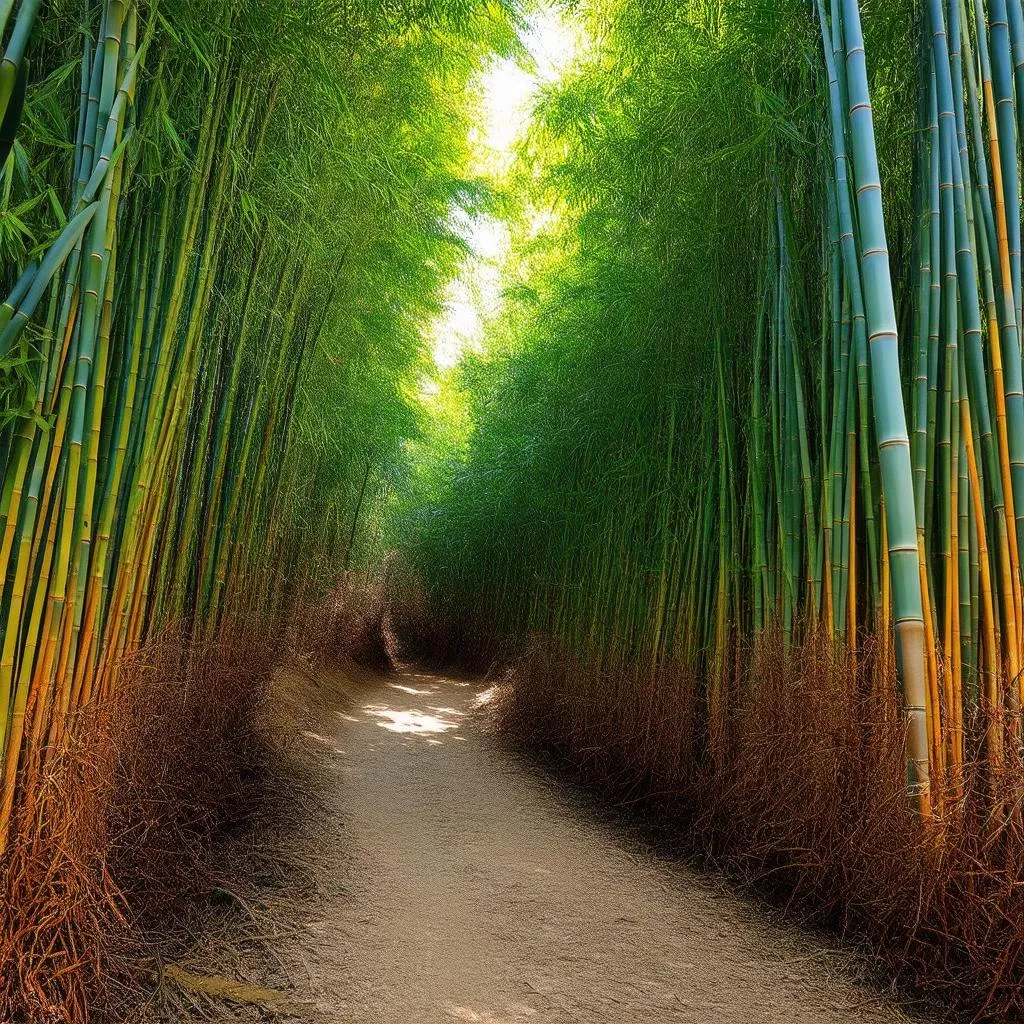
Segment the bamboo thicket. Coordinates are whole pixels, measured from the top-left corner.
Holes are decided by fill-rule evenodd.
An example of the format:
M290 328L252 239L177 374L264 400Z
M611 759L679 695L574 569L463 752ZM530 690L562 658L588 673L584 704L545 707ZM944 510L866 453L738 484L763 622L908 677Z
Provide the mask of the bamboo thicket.
M80 710L115 694L122 662L158 633L174 631L198 643L212 642L225 628L272 628L362 537L355 505L377 495L386 480L380 466L411 427L401 396L420 355L416 323L437 307L442 282L461 249L446 224L451 194L473 186L463 181L465 112L455 105L481 54L510 44L510 17L500 4L345 6L314 0L273 9L260 2L89 0L84 5L23 0L1 12L0 113L4 136L0 343L4 417L0 427L0 851L10 840L12 815Z
M777 630L791 649L822 630L855 666L869 647L896 670L904 719L909 786L925 819L960 806L969 761L996 786L1021 735L1024 403L1021 372L1020 71L1013 53L1024 44L1020 0L870 4L847 0L739 5L694 0L663 20L614 2L591 5L583 15L596 49L562 85L544 94L509 189L522 195L523 220L509 272L513 284L487 354L470 359L448 386L465 394L473 425L461 457L441 452L420 474L399 533L441 614L517 650L529 636L550 636L594 666L595 680L631 664L684 666L696 684L712 760L747 696L743 652ZM538 234L536 210L553 214Z

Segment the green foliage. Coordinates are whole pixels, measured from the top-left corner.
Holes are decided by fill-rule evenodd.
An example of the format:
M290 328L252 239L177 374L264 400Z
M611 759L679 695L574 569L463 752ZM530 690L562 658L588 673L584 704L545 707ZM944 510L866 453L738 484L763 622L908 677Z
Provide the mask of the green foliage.
M486 55L515 50L517 6L496 0L371 4L300 0L89 0L85 4L20 0L0 64L0 115L11 146L0 179L0 546L0 853L19 797L28 800L72 710L108 696L117 684L121 660L170 627L205 643L243 622L266 629L318 595L377 542L376 520L404 443L417 429L406 395L420 376L422 332L465 249L450 219L454 204L480 206L487 191L469 178L467 85Z
M865 631L878 636L881 664L898 666L911 780L923 814L960 798L969 754L997 774L1019 726L1024 658L1021 565L1024 542L1024 386L1021 382L1020 137L1024 11L1019 0L955 3L764 0L646 5L599 0L573 7L590 41L589 54L569 80L544 91L506 187L515 230L504 308L489 328L485 353L465 360L446 390L466 395L470 431L435 443L396 517L396 537L423 580L439 621L462 624L481 645L520 647L539 633L596 670L585 685L597 686L604 670L680 664L695 677L709 737L723 736L730 702L755 683L744 676L744 649L776 627L787 647L823 629L840 649L861 658Z
M488 618L484 628L511 636L556 625L589 644L592 630L635 655L648 627L645 609L656 603L666 557L674 561L714 469L716 416L715 343L719 338L737 367L736 398L748 377L776 185L805 201L815 197L822 139L816 28L801 3L638 5L603 2L577 7L592 50L569 79L543 93L507 188L520 210L504 308L489 329L485 355L469 357L456 372L469 404L472 435L465 453L442 444L398 528L429 588L448 609L478 608ZM819 253L813 245L794 255L807 270L808 303L815 303ZM794 217L814 232L814 202L793 202ZM550 214L536 231L537 211Z

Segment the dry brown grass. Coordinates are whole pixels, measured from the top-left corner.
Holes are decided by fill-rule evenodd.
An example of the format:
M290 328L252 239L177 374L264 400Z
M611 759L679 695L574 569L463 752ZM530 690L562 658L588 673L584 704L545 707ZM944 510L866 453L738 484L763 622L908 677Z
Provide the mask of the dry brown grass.
M384 583L378 576L347 571L325 598L297 609L291 616L287 632L288 659L315 665L330 665L350 661L362 667L383 671L392 669L392 655L388 643L387 606Z
M23 789L11 844L0 872L4 906L0 916L0 1020L82 1022L97 1014L117 1015L117 980L113 966L143 949L147 933L182 893L202 885L212 842L222 830L240 827L260 785L265 742L259 723L275 647L267 633L242 628L205 647L168 637L151 644L125 665L116 699L79 715L70 727L65 748L50 755L41 777Z
M618 672L601 672L538 638L509 672L503 691L502 728L516 740L557 752L586 783L643 812L658 827L667 825L691 847L802 918L829 925L865 948L880 973L970 1019L1024 1020L1024 833L1021 811L1024 768L1018 756L1000 780L992 780L980 761L984 720L976 720L968 747L974 751L962 798L948 791L943 818L924 831L907 801L901 720L894 678L875 663L870 641L857 666L834 654L830 642L816 637L787 652L778 638L765 636L754 651L739 652L729 684L729 711L721 755L710 756L702 696L693 676L680 668L637 665Z
M286 803L295 795L284 777L268 692L276 663L290 659L321 663L344 656L381 668L387 657L378 598L349 579L324 606L297 609L282 626L243 623L224 631L216 643L202 644L169 634L153 642L123 665L116 698L79 715L68 730L64 749L50 752L43 772L21 791L11 843L0 868L0 1021L33 1024L83 1024L91 1020L119 1020L132 1009L160 943L176 932L195 895L217 890L220 867L215 860L226 839L247 832L258 816L265 823L273 802Z
M51 760L33 808L22 806L13 822L13 835L0 872L0 1021L64 1022L87 1019L88 1007L100 999L104 944L121 939L128 931L124 904L107 868L108 836L104 814L106 780L111 767L110 751L91 737Z

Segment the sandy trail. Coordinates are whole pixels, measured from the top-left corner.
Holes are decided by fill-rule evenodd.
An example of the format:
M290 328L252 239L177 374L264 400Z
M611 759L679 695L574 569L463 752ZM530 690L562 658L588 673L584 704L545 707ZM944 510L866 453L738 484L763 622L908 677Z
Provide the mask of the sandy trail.
M281 954L304 968L318 1017L331 1024L427 1024L455 1021L519 1024L527 1022L729 1022L763 1024L907 1020L900 1011L842 974L841 958L818 941L768 921L763 908L723 890L712 878L652 855L581 805L575 796L518 763L482 732L472 714L481 701L480 686L424 674L404 673L380 680L328 714L333 726L304 734L326 760L329 780L325 812L302 841L325 848L324 871L339 877L320 879L327 900Z

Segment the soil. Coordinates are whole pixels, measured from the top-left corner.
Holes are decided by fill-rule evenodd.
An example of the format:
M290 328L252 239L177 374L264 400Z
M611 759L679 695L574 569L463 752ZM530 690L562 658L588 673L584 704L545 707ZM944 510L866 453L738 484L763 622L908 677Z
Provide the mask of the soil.
M350 676L285 674L282 684L294 708L296 743L318 768L322 795L307 802L299 824L273 840L282 846L266 859L291 865L290 879L268 879L262 895L243 899L253 922L268 914L274 924L259 923L266 969L255 972L251 958L219 967L223 972L283 991L280 1003L259 996L232 1001L191 991L190 999L203 1001L206 1020L298 1018L329 1024L436 1024L455 1021L501 1024L604 1022L710 1022L753 1024L908 1021L905 1010L854 978L850 954L774 918L761 904L730 891L719 879L648 850L637 836L596 812L577 792L510 754L487 728L490 691L478 683L409 671L352 682ZM308 897L295 901L297 876L307 880Z

